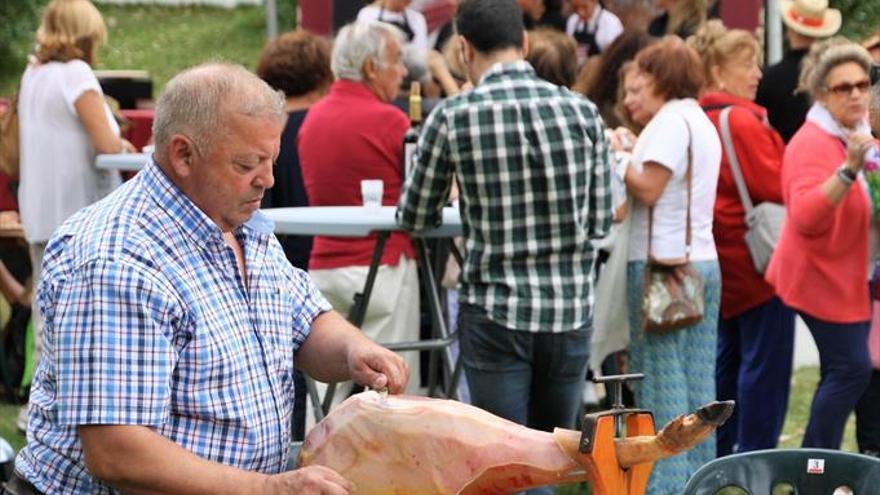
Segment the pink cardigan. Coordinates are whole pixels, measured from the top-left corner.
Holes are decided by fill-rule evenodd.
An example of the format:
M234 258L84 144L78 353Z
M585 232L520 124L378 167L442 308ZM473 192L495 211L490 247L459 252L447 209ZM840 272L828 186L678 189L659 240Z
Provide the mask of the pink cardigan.
M810 122L806 122L787 145L783 161L782 176L783 198L788 211L780 239L765 276L786 304L819 319L836 323L850 323L870 320L871 315L867 281L868 271L868 234L871 222L871 205L867 194L860 182L852 185L844 197L835 207L819 188L846 159L846 151L842 141Z

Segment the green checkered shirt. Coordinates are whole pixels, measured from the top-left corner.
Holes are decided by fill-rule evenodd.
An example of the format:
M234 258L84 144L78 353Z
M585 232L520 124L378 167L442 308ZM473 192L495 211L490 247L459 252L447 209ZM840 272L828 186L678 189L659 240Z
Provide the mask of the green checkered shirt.
M595 106L583 97L539 79L527 61L492 66L474 90L441 102L427 118L417 148L414 169L407 181L396 212L399 225L414 231L439 225L454 177L459 178L460 206L467 252L462 272L461 300L486 309L489 319L510 329L538 332L559 332L580 328L590 323L593 297L593 268L595 253L591 240L607 236L612 220L610 173L611 159L604 125Z

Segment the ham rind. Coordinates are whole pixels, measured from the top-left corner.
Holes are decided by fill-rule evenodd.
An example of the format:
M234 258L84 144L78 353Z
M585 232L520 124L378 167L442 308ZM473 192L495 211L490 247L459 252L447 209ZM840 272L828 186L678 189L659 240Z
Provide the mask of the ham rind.
M602 439L602 449L591 454L579 452L581 432L563 429L549 433L531 429L500 418L478 408L455 401L408 396L387 396L371 391L352 396L336 408L307 435L299 459L300 466L319 465L331 468L355 484L354 495L497 495L515 493L528 488L589 480L599 493L631 494L642 493L652 463L692 448L708 436L730 416L734 406L732 401L711 403L690 414L676 418L655 435L649 413L640 413L629 418L648 418L647 427L636 423L626 438L614 438L612 418L603 412L603 434L593 438L593 444Z
M454 401L407 396L383 396L375 392L367 392L350 397L314 428L305 439L300 458L300 466L316 464L332 468L357 485L354 493L361 495L424 494L452 495L513 493L527 487L572 481L571 471L580 471L579 479L585 479L580 466L561 449L551 433L534 430L500 418L473 406Z

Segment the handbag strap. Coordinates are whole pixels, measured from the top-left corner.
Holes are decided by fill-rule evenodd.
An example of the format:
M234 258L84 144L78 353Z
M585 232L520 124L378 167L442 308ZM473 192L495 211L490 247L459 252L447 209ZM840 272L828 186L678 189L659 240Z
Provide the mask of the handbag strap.
M728 160L734 179L740 199L745 209L746 216L748 216L754 207L747 188L739 163L733 143L729 125L729 115L732 107L728 106L721 111L719 119L722 140Z
M691 216L692 192L692 171L693 165L692 132L686 117L684 119L688 134L687 159L687 169L686 174L687 196L686 221L686 262L690 259L692 239ZM647 256L650 261L652 257L653 221L654 211L654 207L650 205L648 220L648 249Z

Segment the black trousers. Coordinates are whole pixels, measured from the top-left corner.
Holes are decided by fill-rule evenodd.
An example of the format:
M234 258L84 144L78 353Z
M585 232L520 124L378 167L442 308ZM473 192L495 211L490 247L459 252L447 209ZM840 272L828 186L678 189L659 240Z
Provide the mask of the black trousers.
M880 370L873 369L869 385L860 399L856 407L856 436L858 447L861 453L880 457Z

